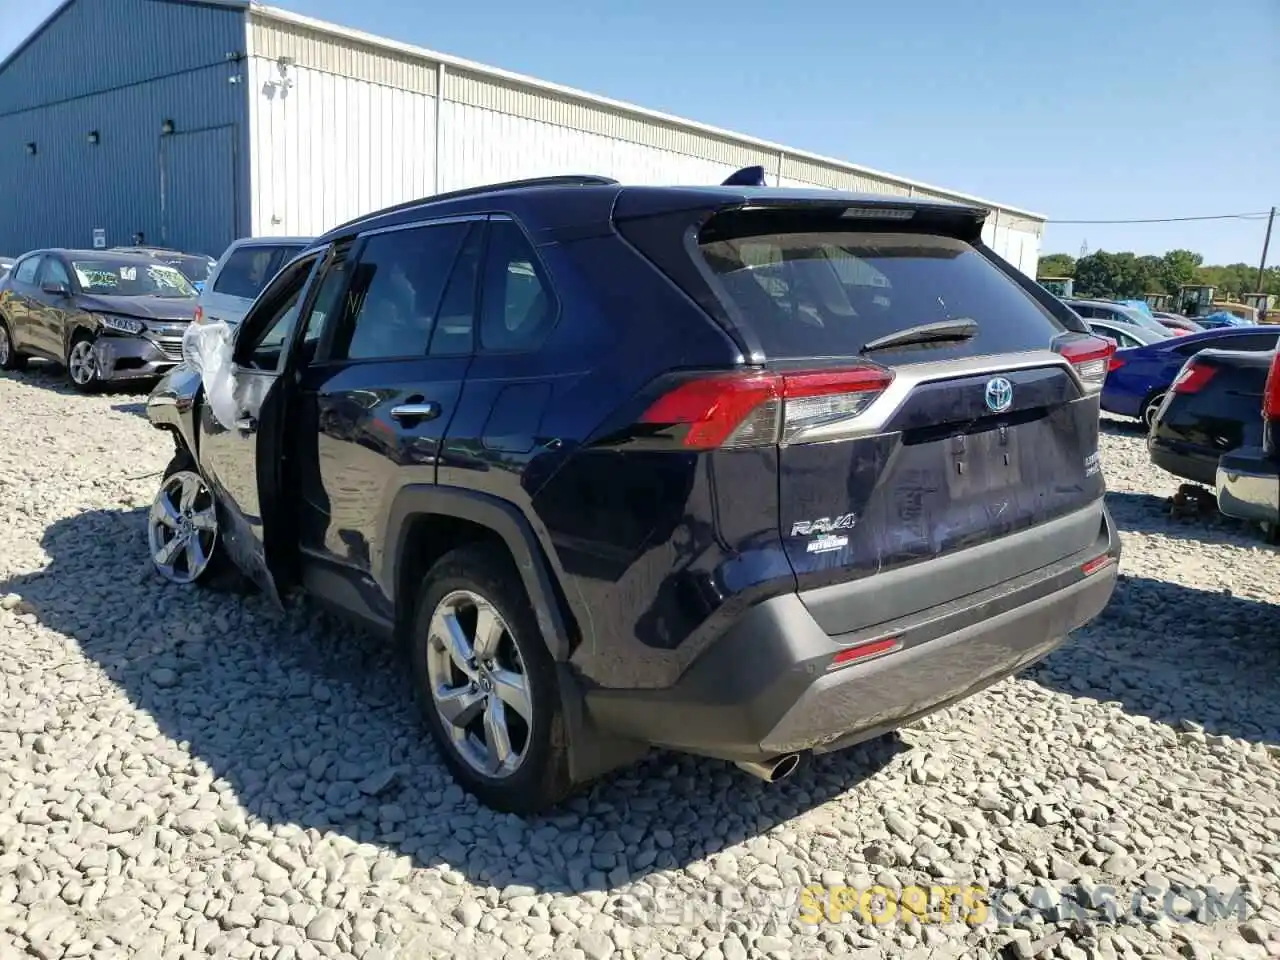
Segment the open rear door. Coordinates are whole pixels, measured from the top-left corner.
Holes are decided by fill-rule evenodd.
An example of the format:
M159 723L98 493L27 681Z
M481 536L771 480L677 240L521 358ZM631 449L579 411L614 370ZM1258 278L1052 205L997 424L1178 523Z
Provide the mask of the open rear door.
M275 575L280 559L273 548L274 527L283 516L279 495L280 448L279 436L288 380L283 375L310 279L319 258L319 254L290 263L263 291L236 332L230 363L204 363L203 368L205 402L201 403L198 426L198 453L202 472L216 497L223 545L233 563L278 604L280 600Z

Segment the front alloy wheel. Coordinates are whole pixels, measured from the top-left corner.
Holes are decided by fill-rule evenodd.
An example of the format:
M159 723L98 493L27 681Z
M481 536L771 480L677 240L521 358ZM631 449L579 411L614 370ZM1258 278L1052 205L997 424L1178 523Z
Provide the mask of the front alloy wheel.
M178 470L167 475L155 498L148 519L149 545L154 566L161 575L171 582L184 585L194 583L208 572L217 547L217 521L213 497L202 477L194 470Z
M426 663L432 701L445 731L459 757L479 774L496 779L505 779L517 771L527 755L534 714L523 659L503 618L492 604L473 591L456 590L441 598L431 617L427 642Z
M87 390L94 386L98 379L98 367L93 341L87 338L77 340L70 349L67 360L67 371L73 385L80 390Z

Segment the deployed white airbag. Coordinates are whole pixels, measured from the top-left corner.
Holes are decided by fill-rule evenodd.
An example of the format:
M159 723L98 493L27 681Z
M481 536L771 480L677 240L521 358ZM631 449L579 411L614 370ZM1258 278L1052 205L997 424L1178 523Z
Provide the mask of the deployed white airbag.
M200 374L207 404L215 419L226 429L231 430L237 418L238 406L235 396L235 379L233 375L233 329L225 322L190 323L183 337L183 359Z

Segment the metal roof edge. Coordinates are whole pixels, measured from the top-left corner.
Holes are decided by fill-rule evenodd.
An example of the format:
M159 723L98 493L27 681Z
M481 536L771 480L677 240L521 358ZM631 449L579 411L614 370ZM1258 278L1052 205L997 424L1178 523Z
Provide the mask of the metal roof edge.
M49 15L37 25L35 29L12 50L9 55L0 61L0 74L47 29L56 20L77 0L63 0L63 2L57 5Z
M938 194L964 202L978 204L1042 223L1049 221L1047 215L1042 214L830 157L732 131L484 64L306 16L251 0L246 1L249 12L269 19L291 24L457 68L654 120L772 152L828 165L839 169Z
M62 0L48 16L0 62L0 73L4 72L13 61L24 51L77 0ZM156 2L180 3L187 5L215 6L246 10L251 6L250 0L156 0Z

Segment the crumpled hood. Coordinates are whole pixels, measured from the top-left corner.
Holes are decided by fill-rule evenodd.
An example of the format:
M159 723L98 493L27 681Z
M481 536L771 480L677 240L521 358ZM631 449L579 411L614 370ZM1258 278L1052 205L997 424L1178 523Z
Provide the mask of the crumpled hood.
M77 299L79 306L86 311L108 313L148 320L188 322L193 319L197 302L194 298L185 299L145 296L112 296L81 294Z

